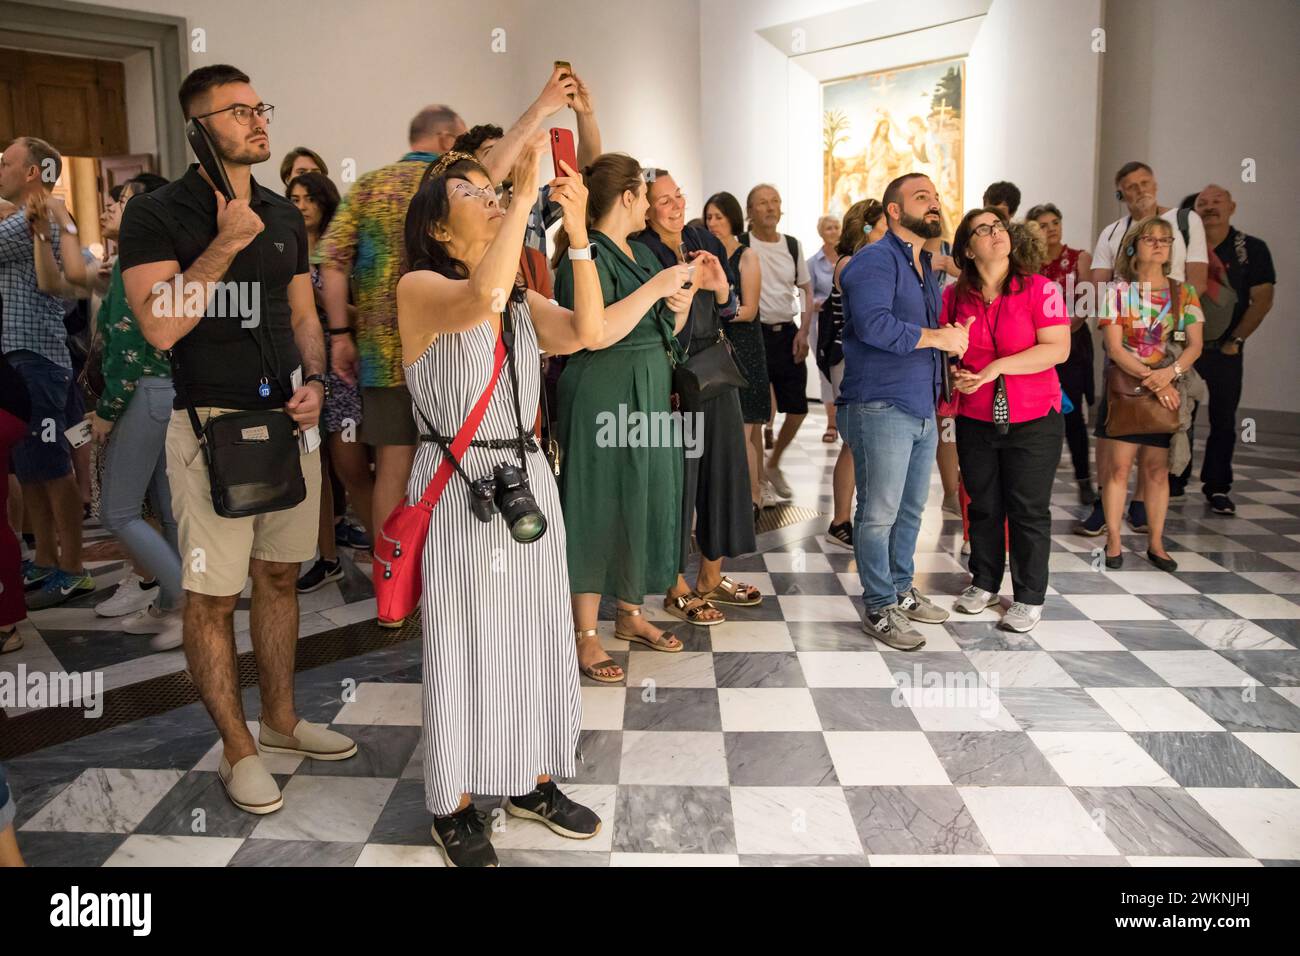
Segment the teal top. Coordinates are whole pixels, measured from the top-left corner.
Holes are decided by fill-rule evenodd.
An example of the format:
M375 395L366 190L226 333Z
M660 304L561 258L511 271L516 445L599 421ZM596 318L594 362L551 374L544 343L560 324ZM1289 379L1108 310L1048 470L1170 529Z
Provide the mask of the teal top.
M120 265L115 263L111 274L110 285L97 314L97 328L101 341L104 388L95 411L103 420L116 422L124 411L140 378L148 376L171 378L171 367L167 356L147 342L126 300Z

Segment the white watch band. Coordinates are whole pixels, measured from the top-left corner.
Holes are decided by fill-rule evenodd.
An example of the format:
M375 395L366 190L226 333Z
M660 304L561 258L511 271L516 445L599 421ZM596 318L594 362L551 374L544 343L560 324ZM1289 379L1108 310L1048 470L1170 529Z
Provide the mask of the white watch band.
M586 247L580 248L569 247L567 254L569 260L593 260L592 245L588 244Z

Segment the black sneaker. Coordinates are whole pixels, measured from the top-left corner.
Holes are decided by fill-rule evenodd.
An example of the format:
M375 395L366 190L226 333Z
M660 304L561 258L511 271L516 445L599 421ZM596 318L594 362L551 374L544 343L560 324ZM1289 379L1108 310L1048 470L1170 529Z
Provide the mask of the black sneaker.
M1182 499L1186 497L1186 483L1178 481L1171 476L1169 482L1169 494L1171 500Z
M590 839L600 831L601 821L594 811L574 802L561 792L553 781L547 781L527 795L507 798L506 807L508 814L519 818L537 820L559 835L573 839Z
M1128 521L1133 531L1137 533L1147 533L1149 530L1149 526L1147 514L1144 502L1135 500L1130 503L1128 511Z
M1093 504L1092 510L1086 519L1075 524L1072 530L1074 534L1093 537L1101 535L1105 529L1105 519L1101 501L1097 500Z
M828 542L836 546L849 550L853 550L852 522L832 523L829 527L825 537Z
M448 816L435 817L431 831L435 844L439 846L449 867L461 868L470 867L498 867L498 859L491 842L487 824L488 817L471 804L464 809Z
M1235 515L1235 505L1227 494L1220 493L1209 496L1209 503L1212 510L1215 514L1230 516Z
M301 594L314 592L330 582L341 580L344 576L340 560L329 562L319 558L309 570L297 580L297 592Z

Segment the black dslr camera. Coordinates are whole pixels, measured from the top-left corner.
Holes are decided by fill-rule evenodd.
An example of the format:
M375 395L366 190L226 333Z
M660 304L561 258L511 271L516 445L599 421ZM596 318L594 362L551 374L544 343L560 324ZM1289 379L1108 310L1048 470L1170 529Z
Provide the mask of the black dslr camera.
M526 543L538 540L546 532L547 522L529 486L527 476L516 465L501 463L495 467L493 475L471 482L471 507L475 516L488 523L498 509L506 522L511 535L517 542Z

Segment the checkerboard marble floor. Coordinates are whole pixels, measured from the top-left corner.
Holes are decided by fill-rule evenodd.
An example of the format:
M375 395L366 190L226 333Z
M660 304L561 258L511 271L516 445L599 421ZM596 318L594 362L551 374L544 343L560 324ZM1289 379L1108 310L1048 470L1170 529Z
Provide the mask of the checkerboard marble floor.
M1069 533L1079 509L1068 468L1060 469L1053 509L1052 579L1043 622L1027 636L999 631L996 611L922 627L928 642L920 652L900 653L868 640L857 622L862 609L852 555L825 542L821 519L764 534L761 554L728 563L728 573L763 589L762 607L729 611L729 623L708 630L674 623L687 648L676 656L629 648L602 622L605 645L628 672L627 687L584 683L579 771L565 790L601 813L605 827L589 842L564 841L538 825L499 815L494 843L505 865L1027 865L1256 865L1300 862L1300 450L1244 445L1238 457L1235 518L1214 517L1195 493L1173 507L1167 538L1179 572L1159 573L1141 557L1145 537L1126 538L1125 569L1106 573L1094 553L1098 541ZM297 675L300 711L356 737L361 752L349 761L322 764L269 754L286 799L282 811L251 817L230 806L216 775L218 740L199 704L26 755L5 765L17 798L20 846L35 865L443 865L430 839L419 768L419 644L408 642ZM967 582L960 555L960 523L942 514L936 473L917 555L917 585L947 606ZM830 470L837 447L821 444L822 423L812 415L783 467L800 504L829 512ZM340 604L342 614L365 614L365 599ZM257 714L256 690L249 690L246 711Z

